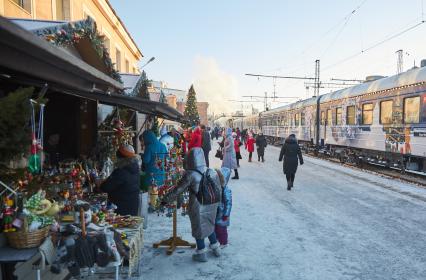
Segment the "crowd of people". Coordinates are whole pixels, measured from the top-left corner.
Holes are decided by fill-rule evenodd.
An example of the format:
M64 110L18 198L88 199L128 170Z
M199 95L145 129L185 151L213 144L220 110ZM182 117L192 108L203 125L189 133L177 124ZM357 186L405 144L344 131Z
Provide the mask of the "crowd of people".
M207 237L210 243L209 247L217 258L221 255L220 250L228 246L228 235L227 228L230 224L230 216L232 205L232 194L229 182L233 170L234 174L233 179L239 179L238 169L242 159L241 150L243 146L248 153L248 162L252 162L252 158L256 147L258 162L265 163L265 150L267 146L267 140L261 132L257 134L250 130L214 127L213 129L200 125L179 132L174 129L167 131L164 126L160 131L161 137L157 137L152 130L146 130L139 137L142 152L138 156L131 145L123 145L117 152L118 161L115 169L107 180L98 184L101 190L108 193L110 198L118 207L117 212L123 215L137 215L139 207L138 193L141 186L150 186L154 180L158 186L164 182L164 168L158 165L158 158L167 156L170 149L175 145L179 145L184 152L184 165L185 173L174 189L164 197L162 203L167 204L176 199L179 194L188 190L190 194L188 212L191 224L192 234L196 241L197 248L193 256L194 261L207 262L207 251L205 243ZM283 171L287 180L287 190L292 190L298 164L303 165L303 158L296 138L293 133L284 142L279 157L279 161L283 161ZM216 156L221 159L221 168L211 169L209 158L213 139L219 140L222 136Z

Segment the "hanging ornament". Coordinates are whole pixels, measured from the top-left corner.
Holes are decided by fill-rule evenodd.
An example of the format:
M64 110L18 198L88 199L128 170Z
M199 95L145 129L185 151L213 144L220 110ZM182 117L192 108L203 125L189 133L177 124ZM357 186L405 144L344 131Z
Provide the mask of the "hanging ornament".
M44 140L43 138L44 122L44 104L40 104L40 110L38 134L36 138L36 129L35 110L34 105L35 101L30 100L31 106L31 146L30 150L31 154L28 163L28 167L29 171L33 174L40 173L42 170L42 166L41 157L38 153L43 149L42 144Z

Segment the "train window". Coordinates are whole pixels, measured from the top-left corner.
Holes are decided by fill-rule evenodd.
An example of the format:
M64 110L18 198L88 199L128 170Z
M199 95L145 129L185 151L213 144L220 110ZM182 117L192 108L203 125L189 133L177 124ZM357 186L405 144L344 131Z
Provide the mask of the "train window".
M302 112L301 114L300 123L301 121L301 126L304 126L305 124L305 113Z
M346 119L346 124L349 125L355 125L355 114L356 114L355 110L355 106L347 106Z
M362 105L362 124L365 125L371 125L373 122L373 104L371 103L367 103Z
M406 98L404 100L404 122L407 123L419 123L420 109L420 96L416 96L418 97L414 97Z
M342 108L338 107L340 108L336 108L336 125L342 125Z
M328 109L327 112L327 125L332 125L332 113L331 109Z
M294 124L295 126L299 126L299 115L297 112L294 116Z
M383 124L390 124L392 123L393 105L393 101L391 100L387 100L389 101L382 101L380 104L380 123Z
M326 118L325 117L325 111L321 111L321 124L324 125L325 125Z

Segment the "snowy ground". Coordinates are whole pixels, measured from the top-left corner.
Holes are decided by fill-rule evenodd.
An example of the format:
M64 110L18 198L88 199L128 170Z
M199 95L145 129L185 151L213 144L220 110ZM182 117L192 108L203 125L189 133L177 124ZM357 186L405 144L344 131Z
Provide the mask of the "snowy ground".
M210 254L208 263L194 263L191 258L192 249L179 249L171 256L167 256L164 249L152 249L152 243L169 237L171 233L171 219L164 216L149 215L149 228L145 231L145 244L139 279L263 279L318 279L325 280L340 279L426 279L426 190L401 182L365 173L333 163L305 157L305 164L298 169L294 190L287 191L281 163L278 162L279 148L267 146L266 163L258 163L256 154L252 163L247 163L247 155L244 150L240 171L240 180L233 180L229 183L233 191L233 208L229 230L230 246L224 250L221 258L217 259ZM189 218L179 216L178 221L178 233L185 239L191 241ZM213 159L212 167L220 166L218 159ZM215 152L211 152L212 159Z

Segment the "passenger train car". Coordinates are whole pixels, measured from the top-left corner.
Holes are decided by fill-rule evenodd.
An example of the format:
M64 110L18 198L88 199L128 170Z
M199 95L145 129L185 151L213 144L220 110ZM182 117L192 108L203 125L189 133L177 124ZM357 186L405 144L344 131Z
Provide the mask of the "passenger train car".
M260 113L258 120L258 129L262 131L272 143L281 143L285 137L291 134L295 134L305 149L313 149L339 158L344 162L367 162L416 171L426 172L426 67L409 70L396 76L384 77L355 86L297 102L268 111Z
M237 117L233 119L233 128L247 129L256 133L259 131L259 116L258 114L254 114L252 115L251 115L243 117Z

